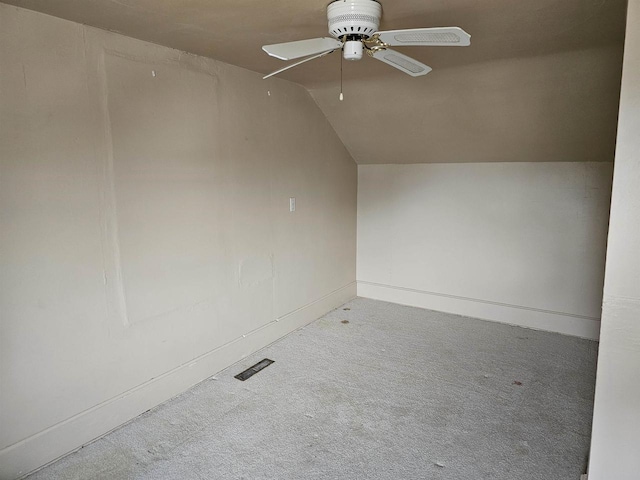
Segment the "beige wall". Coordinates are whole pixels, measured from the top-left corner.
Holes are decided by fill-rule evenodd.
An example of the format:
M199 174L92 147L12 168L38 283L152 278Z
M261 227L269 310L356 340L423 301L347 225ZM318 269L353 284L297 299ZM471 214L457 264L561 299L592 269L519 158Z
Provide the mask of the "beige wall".
M518 55L505 59L480 61L481 55L475 48L482 48L487 39L479 35L472 35L472 46L464 52L472 57L464 65L444 68L427 61L435 69L425 77L414 78L398 72L383 76L377 72L390 67L367 58L361 63L374 62L370 78L352 79L352 71L362 66L345 63L344 102L339 101L337 83L310 89L311 93L358 164L389 164L519 162L612 162L614 157L622 49L616 44L595 48L531 55ZM439 49L437 54L455 57L457 49Z
M598 338L612 169L611 163L491 163L396 165L360 165L358 191L358 295L589 338Z
M399 47L402 52L434 68L427 76L414 78L368 56L357 62L342 62L337 52L284 72L277 77L290 79L309 89L358 164L489 162L556 162L613 161L627 0L536 0L531 2L507 0L382 0L383 12L380 28L386 30L454 25L462 27L472 35L470 48ZM1 0L10 3L167 46L240 65L254 71L268 73L287 65L259 50L261 45L328 35L326 9L329 0L241 0ZM344 102L339 101L340 84L344 83Z
M304 88L279 80L265 84L257 73L25 10L0 4L0 478L14 478L81 445L355 296L356 165ZM297 197L297 211L289 213L289 197Z
M607 256L601 336L596 384L596 391L589 480L634 480L640 477L640 225L640 0L629 1L618 133Z

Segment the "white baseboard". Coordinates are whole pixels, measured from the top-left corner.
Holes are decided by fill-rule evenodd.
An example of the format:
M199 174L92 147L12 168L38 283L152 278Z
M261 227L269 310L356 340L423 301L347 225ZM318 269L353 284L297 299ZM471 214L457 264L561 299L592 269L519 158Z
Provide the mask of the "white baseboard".
M14 479L19 478L78 449L150 409L168 400L227 367L345 303L356 296L356 283L353 282L321 298L209 352L197 358L116 397L106 401L0 451L0 479Z
M357 290L358 296L400 304L461 315L534 329L548 331L595 340L599 339L600 323L598 318L589 317L526 307L482 300L429 292L362 281L357 281Z

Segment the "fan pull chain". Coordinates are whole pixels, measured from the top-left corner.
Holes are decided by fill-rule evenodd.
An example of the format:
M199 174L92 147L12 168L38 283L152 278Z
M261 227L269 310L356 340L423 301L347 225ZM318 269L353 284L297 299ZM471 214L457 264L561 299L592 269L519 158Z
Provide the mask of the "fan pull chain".
M343 53L341 50L340 52L341 63L340 68L340 90L339 101L343 101L344 98L343 93Z

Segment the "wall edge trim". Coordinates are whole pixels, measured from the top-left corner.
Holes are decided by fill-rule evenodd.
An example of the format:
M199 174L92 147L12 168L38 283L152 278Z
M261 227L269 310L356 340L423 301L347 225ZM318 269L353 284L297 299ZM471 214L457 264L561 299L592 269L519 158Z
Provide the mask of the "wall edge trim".
M600 322L599 318L507 304L492 301L431 292L358 280L357 285L358 296L368 298L476 318L538 330L553 332L593 340L599 340Z

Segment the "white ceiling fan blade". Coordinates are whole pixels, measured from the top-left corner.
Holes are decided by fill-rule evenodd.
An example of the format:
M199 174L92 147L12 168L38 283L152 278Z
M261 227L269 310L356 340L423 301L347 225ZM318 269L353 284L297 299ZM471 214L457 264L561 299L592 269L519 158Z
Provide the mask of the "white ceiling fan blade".
M263 46L262 49L269 55L282 60L290 60L331 51L342 47L342 42L336 39L327 37L313 39L303 40Z
M373 58L377 59L402 71L407 74L415 77L425 75L432 70L430 67L412 58L391 49L385 49L383 50L378 50L373 53Z
M470 45L470 35L459 27L437 27L435 28L427 28L396 30L378 32L379 39L386 44L390 46L466 46Z
M287 70L302 64L320 57L327 55L338 49L333 49L313 56L294 63L273 72L263 77L263 79L266 79L283 72Z

